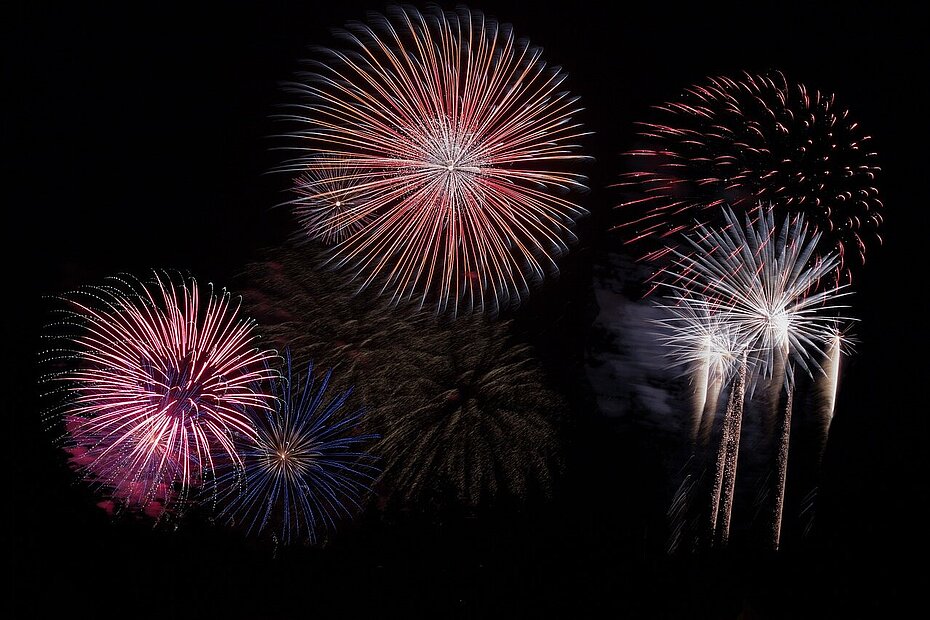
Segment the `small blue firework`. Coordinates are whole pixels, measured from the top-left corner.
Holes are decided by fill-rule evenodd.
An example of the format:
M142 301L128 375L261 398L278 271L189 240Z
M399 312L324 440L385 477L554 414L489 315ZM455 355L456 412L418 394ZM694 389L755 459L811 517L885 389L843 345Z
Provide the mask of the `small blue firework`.
M285 353L286 372L277 385L278 406L271 412L257 411L255 442L250 441L242 450L243 470L229 473L224 477L231 487L220 515L222 519L245 528L248 534L268 534L283 545L302 541L315 545L321 532L334 529L338 519L349 517L361 507L360 499L369 491L369 485L379 473L374 456L365 451L364 446L379 436L359 433L359 424L365 414L363 408L347 414L344 408L351 395L351 389L328 399L327 391L333 370L327 371L316 389L312 362L308 363L305 382L301 385L300 376L293 373L290 352Z

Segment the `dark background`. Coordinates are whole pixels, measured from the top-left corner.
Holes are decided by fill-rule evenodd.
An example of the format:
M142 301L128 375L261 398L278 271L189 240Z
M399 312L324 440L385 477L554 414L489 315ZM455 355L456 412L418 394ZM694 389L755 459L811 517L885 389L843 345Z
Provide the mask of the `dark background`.
M201 521L183 522L176 532L131 519L110 520L75 478L41 422L36 361L48 306L41 298L120 272L167 266L189 270L201 280L225 284L260 248L279 243L292 231L287 212L270 208L282 199L286 179L264 173L277 162L268 137L277 129L268 117L285 98L279 87L309 54L308 45L332 43L329 29L384 5L354 2L178 3L127 3L104 8L15 1L3 10L4 33L4 249L5 365L3 394L8 570L12 576L11 617L150 617L300 617L323 613L339 617L586 617L701 618L893 617L926 588L926 329L926 180L927 36L919 14L880 3L854 10L850 6L786 8L779 3L679 9L656 2L630 9L583 3L477 2L471 6L512 24L570 73L569 88L584 99L583 121L595 133L585 146L596 159L584 205L591 211L559 281L546 285L513 317L571 403L577 422L567 440L568 466L554 501L540 505L500 507L465 516L458 513L385 517L367 513L323 549L273 550ZM772 68L814 88L835 92L872 136L884 172L879 184L886 207L885 246L874 249L856 282L857 351L848 364L825 459L817 531L808 538L787 531L784 550L776 555L737 545L713 554L668 556L664 552L668 485L650 432L601 422L580 368L592 315L591 269L620 244L606 230L616 198L607 188L621 168L618 154L633 143L633 125L655 104L706 76Z

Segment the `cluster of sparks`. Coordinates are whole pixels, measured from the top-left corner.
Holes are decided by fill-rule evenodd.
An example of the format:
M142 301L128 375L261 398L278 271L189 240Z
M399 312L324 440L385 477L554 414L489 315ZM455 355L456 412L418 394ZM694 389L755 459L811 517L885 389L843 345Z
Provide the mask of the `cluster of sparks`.
M106 286L88 287L66 297L65 319L55 324L65 330L66 347L47 352L48 361L69 366L49 378L64 385L65 400L60 404L71 462L89 482L106 492L101 506L110 509L116 504L160 519L170 506L185 507L195 500L223 498L229 520L248 521L250 533L272 530L279 542L316 541L316 533L356 506L371 474L370 456L355 447L374 439L356 432L362 413L341 414L348 392L324 403L329 374L315 393L311 374L302 391L296 378L283 377L273 368L276 352L256 347L255 323L239 317L239 309L229 293L203 292L193 279L177 281L158 272L150 283L127 277L113 279Z
M205 303L196 282L174 284L168 276L156 274L153 284L127 279L114 279L110 285L85 289L70 297L65 323L80 330L65 353L75 361L73 369L57 377L68 384L67 425L79 467L94 481L113 490L118 500L131 504L165 503L175 492L182 496L213 478L218 465L226 461L242 464L232 436L239 434L254 436L249 410L271 407L271 399L259 387L273 375L267 364L275 353L255 347L254 324L239 319L230 294L207 292Z
M842 107L838 107L835 97L787 80L779 71L763 75L744 74L740 79L718 77L686 89L680 98L656 107L657 122L641 123L642 146L626 153L635 170L623 174L621 185L633 193L621 206L628 217L618 227L631 245L641 242L646 249L645 260L659 261L673 250L681 233L690 231L694 220L712 222L723 205L748 210L760 202L775 204L780 214L802 215L822 234L819 251L838 253L835 280L847 279L850 269L864 262L867 242L881 242L882 204L875 182L880 172L870 138Z
M397 8L364 24L353 24L343 34L347 48L329 50L327 59L291 87L302 100L285 119L301 124L291 135L300 154L281 168L297 175L297 199L291 202L307 236L331 245L330 263L350 270L361 289L372 285L395 301L410 300L454 313L467 310L490 311L517 304L533 284L556 270L555 258L568 250L572 223L586 212L564 196L572 190L584 190L584 178L568 168L582 158L575 143L585 133L571 117L579 110L575 99L560 89L566 74L546 66L539 49L515 38L510 27L463 8L453 12Z
M706 444L723 389L730 386L712 492L711 524L716 537L725 542L728 536L744 400L760 382L784 388L788 396L783 415L778 461L774 543L778 544L787 462L788 438L795 367L802 369L812 376L826 374L820 364L835 347L845 322L838 300L847 293L842 285L821 285L823 276L835 269L839 259L833 254L822 257L815 254L820 234L810 232L802 216L786 216L782 225L776 227L773 208L759 206L741 223L732 210L724 208L722 229L698 224L686 240L691 252L676 251L677 259L664 284L670 293L662 304L668 315L660 321L669 353L676 363L687 366L695 382L692 437Z

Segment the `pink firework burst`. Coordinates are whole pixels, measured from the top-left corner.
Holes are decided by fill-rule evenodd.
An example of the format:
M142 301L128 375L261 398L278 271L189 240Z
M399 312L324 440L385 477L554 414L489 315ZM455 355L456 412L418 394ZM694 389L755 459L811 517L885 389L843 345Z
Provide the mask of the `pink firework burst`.
M463 8L455 12L396 8L366 24L351 24L341 33L347 48L327 50L327 58L291 87L301 100L287 119L301 124L291 135L300 154L281 169L314 179L338 179L340 186L334 190L325 183L303 183L296 209L309 239L331 240L333 229L349 233L333 245L329 262L350 269L362 288L375 284L395 301L412 299L441 311L492 311L517 304L533 284L558 270L554 260L568 249L573 223L586 212L568 198L572 190L585 190L584 177L570 170L583 156L574 142L586 133L571 117L579 110L576 99L560 88L567 75L558 68L547 68L540 49L515 39L510 27ZM351 188L352 208L319 209L346 188Z
M210 479L217 463L241 463L233 439L235 435L255 436L248 410L271 407L272 397L260 392L260 385L274 375L268 364L276 353L256 348L253 322L238 318L238 309L228 292L216 295L210 287L205 304L196 281L174 283L170 277L157 274L151 283L115 277L106 286L85 288L66 297L66 320L59 324L76 329L63 353L71 367L53 378L65 381L67 398L63 408L71 462L88 480L108 489L113 500L149 513Z

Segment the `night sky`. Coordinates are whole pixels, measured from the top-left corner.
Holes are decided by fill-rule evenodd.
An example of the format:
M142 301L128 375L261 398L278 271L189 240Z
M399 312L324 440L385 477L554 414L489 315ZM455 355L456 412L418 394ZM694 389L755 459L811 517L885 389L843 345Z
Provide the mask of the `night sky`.
M578 225L579 241L561 264L561 277L540 287L511 318L567 402L566 468L552 500L461 511L365 512L323 548L274 549L199 518L183 521L174 529L131 518L113 519L95 505L99 498L78 481L42 420L38 386L40 335L53 305L43 298L125 271L142 275L152 267L187 270L201 281L229 285L245 264L286 239L295 227L287 210L271 208L286 197L287 177L267 172L280 161L269 136L280 130L270 118L287 98L280 88L316 44L332 44L330 29L385 5L352 2L158 3L108 9L16 1L4 11L4 140L6 261L4 406L7 527L8 569L13 576L10 617L197 617L508 617L745 618L893 617L926 587L926 328L926 177L927 127L926 32L916 13L877 2L868 8L698 7L678 11L658 2L626 10L581 2L552 4L488 1L469 5L512 25L570 74L566 86L581 98L585 111L578 117L593 134L583 145L595 161L586 168L592 190L580 199L591 215ZM584 368L586 351L597 347L595 275L621 243L608 229L615 222L620 153L634 145L634 123L688 85L714 75L737 75L777 68L813 89L834 92L871 135L883 172L878 184L885 206L884 247L873 247L854 281L855 351L846 364L823 469L816 531L808 537L791 528L778 555L747 544L703 554L666 555L669 433L600 415Z

